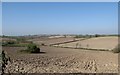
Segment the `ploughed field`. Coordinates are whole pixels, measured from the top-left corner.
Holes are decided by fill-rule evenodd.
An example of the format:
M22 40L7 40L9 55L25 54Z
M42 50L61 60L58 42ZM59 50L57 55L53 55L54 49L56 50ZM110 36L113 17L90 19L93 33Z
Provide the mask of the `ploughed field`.
M115 54L111 52L103 51L94 51L78 49L75 49L59 48L45 46L41 46L41 53L35 54L31 54L19 53L18 51L22 49L26 49L23 47L3 47L3 48L7 53L10 56L11 60L7 66L6 71L5 69L6 74L7 72L14 73L21 73L19 72L26 73L81 73L79 72L86 73L91 73L95 72L100 73L117 73L118 71L118 54Z
M81 48L96 49L104 49L111 50L117 46L118 42L118 38L116 37L102 37L86 39L80 38L81 39L76 39L69 37L71 38L44 38L32 39L33 42L39 45L42 43L43 43L48 46L41 46L40 46L41 52L41 53L32 54L24 53L20 53L20 50L27 49L24 47L3 47L3 49L11 59L5 70L6 73L10 72L11 73L21 73L19 72L26 73L118 73L118 54L109 51L87 50ZM60 46L62 46L69 47L67 46L74 47L72 48L64 48ZM76 48L76 43L78 43L77 47L81 47L78 49L72 49L75 48ZM48 45L54 44L56 44L51 46ZM59 47L54 47L54 46L58 46ZM87 44L87 48L86 46Z
M76 39L72 37L66 37L68 38L61 37L63 38L42 38L32 39L29 41L33 41L35 43L40 45L41 44L50 45L55 44L64 43L76 41L83 39L85 38L81 38L77 39L76 37Z

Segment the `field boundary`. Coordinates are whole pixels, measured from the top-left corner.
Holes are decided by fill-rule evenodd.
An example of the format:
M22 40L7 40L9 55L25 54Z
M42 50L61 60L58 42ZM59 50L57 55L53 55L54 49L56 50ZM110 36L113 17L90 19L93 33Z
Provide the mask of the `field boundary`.
M91 38L83 38L85 39L74 40L63 42L52 44L49 45L51 46L56 45L69 43L74 42L86 40Z
M57 47L57 48L69 48L69 49L83 49L83 50L91 50L91 51L110 51L109 49L95 49L95 48L83 48L81 47L81 48L75 48L75 47L62 47L62 46L53 46L53 47ZM111 51L112 51L112 50Z

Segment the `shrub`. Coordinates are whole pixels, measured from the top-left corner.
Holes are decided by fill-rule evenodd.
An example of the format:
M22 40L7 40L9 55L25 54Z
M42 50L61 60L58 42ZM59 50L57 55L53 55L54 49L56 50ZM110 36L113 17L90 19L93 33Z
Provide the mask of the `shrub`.
M13 41L8 41L7 44L15 44L15 42Z
M2 42L2 46L6 46L16 44L16 42L14 41L4 41L6 42Z
M39 48L34 44L29 44L27 47L27 51L29 51L31 53L39 53L40 52L40 48Z
M95 33L95 37L100 37L100 35L96 34Z
M24 42L26 40L23 38L16 38L17 42Z
M119 45L115 47L112 51L115 53L120 53L120 44L117 44Z
M84 36L82 35L76 35L75 38L82 38Z
M43 46L45 46L45 44L43 43L40 44Z

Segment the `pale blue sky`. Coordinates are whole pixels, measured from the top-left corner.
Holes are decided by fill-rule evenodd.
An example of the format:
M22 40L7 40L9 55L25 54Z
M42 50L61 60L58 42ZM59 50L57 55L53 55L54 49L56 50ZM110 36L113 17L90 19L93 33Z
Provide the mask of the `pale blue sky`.
M120 0L0 0L3 2L118 2Z
M2 35L2 2L0 2L0 35Z
M51 3L37 2L39 3L31 2L32 3L27 2L15 3L16 2L10 3L3 3L2 8L3 15L2 19L3 23L3 34L8 35L20 35L39 34L117 34L118 32L118 3L116 2L84 2L86 3L80 2L73 2L69 3L59 2L49 2Z

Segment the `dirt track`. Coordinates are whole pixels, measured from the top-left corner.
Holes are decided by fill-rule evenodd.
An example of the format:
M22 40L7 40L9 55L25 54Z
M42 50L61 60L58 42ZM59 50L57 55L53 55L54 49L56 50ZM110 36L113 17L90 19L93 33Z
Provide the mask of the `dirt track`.
M61 73L76 73L80 72L85 73L91 73L95 72L100 73L117 73L118 71L118 54L110 53L112 52L102 51L91 51L76 49L57 48L51 47L41 47L41 49L42 53L36 54L22 54L18 53L18 50L21 50L22 48L21 49L16 47L17 48L13 48L5 47L7 48L2 48L7 51L8 55L13 59L12 63L10 63L7 67L6 72L8 72L8 70L13 73L17 72L21 72L26 73L24 72L31 73L54 73L52 72Z

